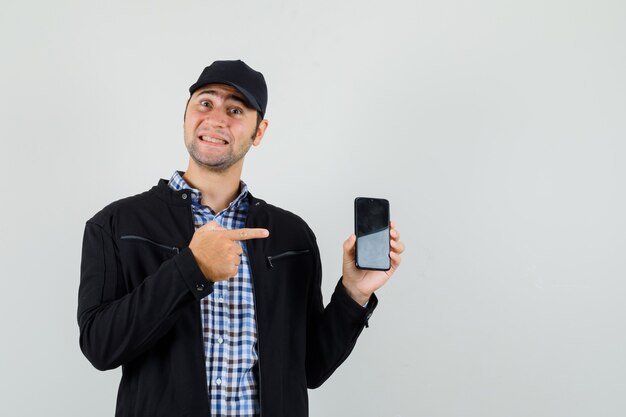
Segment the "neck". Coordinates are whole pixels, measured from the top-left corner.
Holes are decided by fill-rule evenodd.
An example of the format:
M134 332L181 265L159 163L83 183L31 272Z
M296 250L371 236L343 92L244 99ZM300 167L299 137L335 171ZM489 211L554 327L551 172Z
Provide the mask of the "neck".
M199 165L190 159L187 170L182 178L192 187L200 190L202 196L201 203L211 208L216 213L226 208L238 195L242 168L242 164L238 163L223 171L214 171Z

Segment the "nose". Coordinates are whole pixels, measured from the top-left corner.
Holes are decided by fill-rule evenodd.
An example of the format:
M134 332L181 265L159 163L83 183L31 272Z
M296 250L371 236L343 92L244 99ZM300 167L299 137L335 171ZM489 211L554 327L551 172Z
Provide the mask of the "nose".
M227 126L227 119L223 112L216 108L215 108L205 114L203 122L209 126L216 128L221 128Z

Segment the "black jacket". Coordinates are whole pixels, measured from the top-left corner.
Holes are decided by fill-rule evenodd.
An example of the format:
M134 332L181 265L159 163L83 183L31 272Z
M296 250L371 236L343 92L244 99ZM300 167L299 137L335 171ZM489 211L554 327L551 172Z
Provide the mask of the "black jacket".
M147 192L112 203L87 222L84 235L78 309L81 350L97 369L104 370L122 366L123 374L118 393L116 416L131 417L206 417L210 415L199 301L213 290L212 283L205 279L188 247L194 229L189 190L174 191L162 180ZM321 265L315 236L303 220L291 213L249 196L251 203L245 227L262 227L270 230L270 238L246 241L255 297L259 360L256 369L259 385L262 417L295 417L308 415L307 389L320 386L348 356L377 302L373 295L366 310L352 300L339 282L328 306L324 309L321 292Z

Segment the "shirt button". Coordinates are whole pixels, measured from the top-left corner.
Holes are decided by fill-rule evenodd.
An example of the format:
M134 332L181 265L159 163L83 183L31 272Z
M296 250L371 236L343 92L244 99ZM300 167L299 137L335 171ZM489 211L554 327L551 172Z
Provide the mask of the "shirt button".
M218 338L218 343L221 344L224 342L224 339L221 337Z
M218 378L216 381L216 383L218 386L221 385L222 382L221 378Z
M220 296L218 300L221 304L222 303L224 302L224 298Z
M205 288L204 284L197 284L196 289L200 292L204 290Z

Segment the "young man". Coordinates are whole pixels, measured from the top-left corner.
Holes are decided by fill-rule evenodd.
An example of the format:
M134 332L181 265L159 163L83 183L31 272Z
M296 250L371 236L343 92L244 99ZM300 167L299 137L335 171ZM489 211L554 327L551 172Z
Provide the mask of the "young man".
M267 90L263 75L240 61L216 61L202 72L197 82L191 86L184 122L184 140L190 156L186 172L175 172L170 181L162 180L149 191L111 203L87 222L84 234L78 312L81 350L96 368L103 370L122 366L123 374L119 389L116 416L272 416L296 417L308 415L307 388L319 387L347 357L378 302L373 292L384 284L399 265L403 246L393 225L391 229L391 269L387 271L361 271L354 266L354 234L344 242L343 273L329 303L324 309L321 292L321 273L319 253L314 234L300 217L253 197L240 178L245 154L252 145L259 146L269 123L264 118L267 101Z

